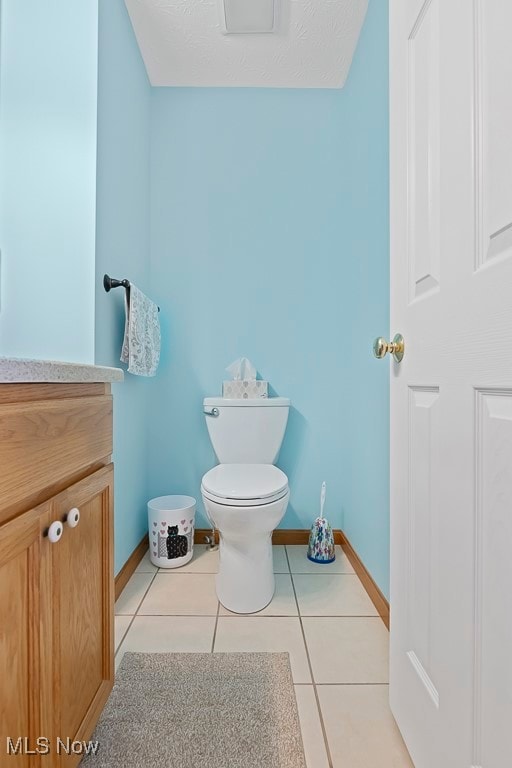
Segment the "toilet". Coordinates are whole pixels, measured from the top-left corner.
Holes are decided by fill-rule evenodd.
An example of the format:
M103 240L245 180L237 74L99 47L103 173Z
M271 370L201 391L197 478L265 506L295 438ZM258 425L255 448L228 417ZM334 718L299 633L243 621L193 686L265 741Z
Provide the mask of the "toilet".
M255 399L227 399L219 398L204 398L203 408L210 438L219 463L202 477L201 491L206 512L213 526L220 532L219 571L216 578L216 589L220 603L229 610L238 613L252 613L263 609L272 599L275 588L272 551L272 533L284 516L289 498L288 479L285 473L275 466L286 429L290 404L289 399L279 397Z

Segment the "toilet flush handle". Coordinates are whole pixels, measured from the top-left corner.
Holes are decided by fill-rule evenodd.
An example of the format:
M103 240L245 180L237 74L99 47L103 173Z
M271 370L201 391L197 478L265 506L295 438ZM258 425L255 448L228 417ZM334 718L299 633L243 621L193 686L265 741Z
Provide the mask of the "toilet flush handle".
M203 412L204 412L205 415L214 417L218 417L219 415L219 409L215 407L211 408L204 408Z

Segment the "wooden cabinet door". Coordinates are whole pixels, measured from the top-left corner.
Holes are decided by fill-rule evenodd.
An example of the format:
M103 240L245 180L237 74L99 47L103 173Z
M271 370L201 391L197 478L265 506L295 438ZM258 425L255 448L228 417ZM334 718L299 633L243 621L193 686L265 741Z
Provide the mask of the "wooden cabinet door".
M112 687L114 676L114 644L113 625L114 603L113 554L113 466L109 465L74 485L54 498L51 503L55 519L64 520L69 511L76 508L81 514L76 528L65 523L63 536L58 545L51 548L52 609L53 625L52 653L54 662L53 685L55 700L54 732L66 744L68 739L78 742L89 739ZM60 764L65 767L78 765L80 757L61 750Z
M42 729L40 690L40 663L39 654L41 642L42 622L40 607L41 579L41 549L49 545L48 541L42 542L44 519L49 509L48 504L44 504L0 526L0 765L27 768L40 764L36 749L38 738L45 735Z

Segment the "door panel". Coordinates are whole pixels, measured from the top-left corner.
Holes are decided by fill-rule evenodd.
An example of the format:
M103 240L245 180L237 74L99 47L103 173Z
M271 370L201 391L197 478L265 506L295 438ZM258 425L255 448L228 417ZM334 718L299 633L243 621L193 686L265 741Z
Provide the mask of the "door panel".
M510 640L512 636L512 615L510 608L509 586L512 582L512 513L512 390L480 390L476 392L476 488L477 492L476 517L475 653L474 765L486 768L501 768L504 764L504 756L512 755L512 668L510 662Z
M479 237L476 266L480 266L497 257L510 256L512 251L512 155L509 148L512 131L512 105L510 97L510 85L512 81L512 58L510 54L510 26L512 22L512 10L509 3L501 3L496 0L475 0L475 49L476 71L475 94L476 118L476 146L479 177L478 182L478 212Z
M39 602L40 592L40 559L42 532L39 517L45 513L44 505L0 527L0 746L2 757L0 763L26 768L40 764L37 755L31 756L26 752L37 749L36 739L42 735L39 676L40 618ZM15 745L19 737L28 739L18 754L6 756L6 745L9 737Z
M63 691L63 709L61 715L61 727L64 734L75 734L85 714L84 709L93 699L103 680L103 620L102 537L102 495L98 494L80 505L81 518L79 528L67 531L61 544L59 584L60 592L60 662L62 679L66 681ZM75 695L80 690L80 696Z
M502 768L512 764L512 670L509 659L512 636L508 591L512 578L512 260L512 63L512 4L497 0L390 0L391 336L400 331L405 339L405 356L401 364L391 363L391 706L417 768Z
M65 524L65 531L53 554L52 569L54 601L54 654L58 660L57 683L61 705L58 733L61 737L81 740L90 736L91 723L108 696L113 682L113 585L112 528L112 491L113 473L110 465L68 489L53 500L52 504L56 518L63 519L72 508L79 508L81 520L74 529ZM76 758L62 758L63 765L74 765Z
M408 174L409 178L408 243L410 286L410 302L439 288L440 278L439 247L440 190L439 103L439 0L432 0L423 6L413 26L408 41Z
M433 553L436 543L438 504L437 492L438 482L436 460L439 451L440 427L438 416L439 388L410 388L409 393L409 465L411 475L409 481L410 496L409 501L408 536L407 621L408 626L407 653L412 669L437 708L440 699L435 682L435 654L433 648L436 637L436 621L438 614L436 574L432 564Z

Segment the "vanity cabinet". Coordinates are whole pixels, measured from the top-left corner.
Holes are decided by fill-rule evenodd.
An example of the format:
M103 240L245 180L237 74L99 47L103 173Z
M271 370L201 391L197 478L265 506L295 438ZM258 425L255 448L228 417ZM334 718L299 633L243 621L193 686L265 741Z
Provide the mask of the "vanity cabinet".
M113 465L109 462L112 449L112 402L109 385L0 385L0 765L71 768L79 763L80 755L66 753L68 743L89 740L112 686L114 675L113 605L114 601L113 556ZM7 755L7 737L19 746L17 755Z
M43 505L0 527L0 740L0 765L30 766L35 764L28 755L7 757L7 738L11 737L15 741L19 736L38 737L41 726L41 703L39 697L41 665L40 653L41 637L41 612L42 580L41 557L43 538L43 525L49 510L49 505Z

